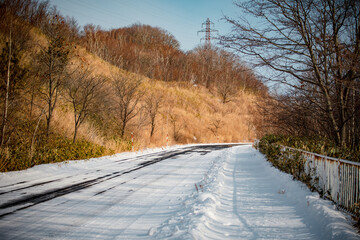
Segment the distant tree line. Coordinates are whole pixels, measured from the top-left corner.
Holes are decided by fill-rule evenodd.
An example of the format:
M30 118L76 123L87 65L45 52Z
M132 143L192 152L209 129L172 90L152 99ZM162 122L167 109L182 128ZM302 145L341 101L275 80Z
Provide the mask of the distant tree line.
M81 38L82 44L91 52L111 63L125 70L141 74L151 78L169 82L184 82L203 85L210 89L215 89L221 97L224 103L228 102L239 90L253 91L255 92L266 91L266 87L254 76L253 72L242 63L239 58L229 52L214 46L200 46L189 52L184 52L180 50L178 42L173 35L164 30L146 25L137 24L128 27L106 31L93 25L86 25Z

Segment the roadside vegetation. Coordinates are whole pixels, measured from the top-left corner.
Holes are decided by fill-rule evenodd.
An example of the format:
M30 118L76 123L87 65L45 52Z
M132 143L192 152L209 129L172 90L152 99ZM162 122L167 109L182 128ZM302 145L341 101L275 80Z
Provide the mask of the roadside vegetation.
M313 1L303 0L253 0L236 2L239 12L239 18L226 17L227 21L233 26L233 31L222 38L224 46L249 59L253 63L252 67L261 67L265 73L263 77L273 88L270 94L259 101L263 125L268 133L295 136L285 139L283 143L332 156L358 161L358 153L360 149L360 83L359 79L360 67L360 1L317 0Z
M311 180L311 176L307 175L304 170L305 168L305 162L300 153L297 151L286 150L286 151L282 150L282 144L283 136L266 135L257 142L255 147L262 153L267 157L268 161L272 163L273 166L287 173L291 174L294 178L303 182L308 185L310 189L314 190L310 182Z
M353 149L338 146L333 142L331 140L320 137L316 138L302 137L296 136L282 135L278 135L268 134L261 138L258 144L259 148L265 153L270 156L271 159L276 158L272 153L273 147L278 148L281 146L285 146L306 151L315 153L327 156L356 162L360 162L360 152L352 150ZM269 153L267 149L267 148L269 148Z
M268 160L275 167L283 171L292 175L294 179L301 181L307 185L311 191L315 191L319 192L320 196L328 199L334 201L337 206L353 213L353 219L358 223L354 224L358 229L360 225L359 210L359 200L355 197L350 200L343 195L351 196L356 194L358 186L358 182L356 166L349 163L342 163L344 167L340 167L341 163L335 167L336 174L332 173L331 167L331 163L326 163L326 157L314 164L314 160L307 160L301 150L320 154L324 156L329 156L336 158L348 160L356 162L360 162L360 154L350 149L339 148L336 144L322 138L316 139L312 139L296 137L292 137L281 135L266 135L256 142L255 146L259 151L265 155ZM332 192L333 186L336 192Z

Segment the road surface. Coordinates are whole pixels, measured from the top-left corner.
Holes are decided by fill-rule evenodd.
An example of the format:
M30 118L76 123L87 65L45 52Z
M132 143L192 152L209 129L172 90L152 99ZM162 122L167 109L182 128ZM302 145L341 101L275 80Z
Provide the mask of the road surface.
M140 153L128 153L84 161L76 161L65 164L50 164L35 167L25 171L0 174L0 239L235 239L360 239L348 216L336 210L331 202L320 199L317 193L312 193L302 184L292 180L291 176L280 172L269 164L262 155L249 145L235 145L190 145Z

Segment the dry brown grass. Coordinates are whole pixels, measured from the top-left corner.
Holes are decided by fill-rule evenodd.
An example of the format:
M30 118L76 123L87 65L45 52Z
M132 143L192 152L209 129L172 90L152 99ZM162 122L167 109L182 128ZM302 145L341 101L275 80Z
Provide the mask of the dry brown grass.
M163 92L164 96L163 103L159 111L160 113L156 123L157 129L152 139L149 138L149 127L138 128L136 132L136 137L142 144L154 146L162 146L166 140L168 134L170 144L181 143L230 142L251 141L256 137L252 125L253 115L250 110L254 107L255 96L247 93L239 94L237 98L232 102L226 104L222 104L219 99L208 92L205 88L197 86L193 86L185 88L161 82L148 80L144 82L143 87L152 94L157 94ZM216 128L213 126L218 126L217 132L210 130Z
M168 145L179 144L194 143L227 142L242 142L253 141L255 137L255 130L253 126L255 102L257 98L254 94L240 92L232 102L222 104L218 97L214 95L204 87L181 83L167 83L150 79L140 76L135 76L142 78L143 82L141 88L144 94L163 95L163 100L156 121L155 134L150 139L150 124L144 112L136 117L131 123L126 133L127 140L130 140L130 132L133 132L135 141L135 148L140 149L151 147L166 146L168 137ZM74 60L74 64L82 62L87 64L94 74L101 75L110 78L114 74L123 74L129 76L134 74L123 71L95 56L86 52L83 48L77 47ZM112 149L118 152L122 151L128 148L128 143L121 142L110 139L106 139L103 135L91 122L87 121L80 127L78 135L79 137ZM54 115L54 123L56 130L67 136L71 137L74 129L73 118L71 108L59 108ZM219 126L215 132L215 126Z

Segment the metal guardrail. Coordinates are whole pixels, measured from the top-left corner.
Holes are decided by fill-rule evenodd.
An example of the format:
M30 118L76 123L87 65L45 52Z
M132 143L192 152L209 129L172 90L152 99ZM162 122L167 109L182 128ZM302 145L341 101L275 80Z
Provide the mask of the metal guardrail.
M338 159L318 154L283 146L283 150L287 149L299 152L304 157L305 163L305 173L312 178L312 182L318 190L322 192L324 196L332 200L338 207L348 211L358 216L360 215L360 163L348 161L349 160Z

